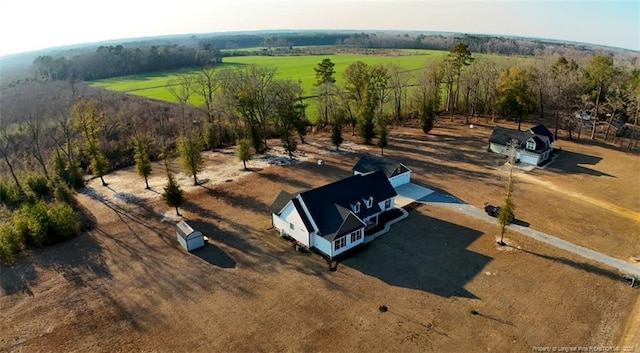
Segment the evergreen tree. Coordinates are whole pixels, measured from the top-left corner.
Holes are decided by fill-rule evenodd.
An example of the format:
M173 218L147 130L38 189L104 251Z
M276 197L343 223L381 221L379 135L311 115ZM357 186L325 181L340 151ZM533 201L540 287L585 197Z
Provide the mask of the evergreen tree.
M149 149L151 141L147 138L139 135L134 138L134 158L137 171L139 175L144 177L145 181L146 189L150 189L148 182L148 177L152 171L152 167L149 154Z
M336 151L340 150L339 149L339 145L343 143L342 130L342 125L337 122L333 124L331 138L332 144L336 146Z
M378 129L379 137L377 142L377 146L381 148L381 153L383 156L384 152L384 148L388 146L387 133L387 129L386 124L382 124Z
M236 156L239 160L243 162L244 169L247 170L246 161L250 160L252 157L253 152L252 149L252 144L250 140L248 139L242 139L237 142L236 151Z
M168 179L167 183L164 187L164 191L162 195L165 200L166 204L170 207L175 207L176 213L179 217L180 215L179 208L185 200L183 191L180 187L178 183L172 173L168 173Z
M425 134L427 134L433 129L435 122L435 112L433 108L431 103L429 103L426 107L425 111L422 117L422 129Z
M91 149L90 152L91 158L90 167L94 174L99 177L101 181L103 186L107 186L108 185L105 181L103 177L108 172L109 162L99 149Z
M515 207L512 200L512 196L514 183L513 176L513 172L515 160L515 149L518 143L517 141L510 141L508 145L510 150L509 163L509 173L506 188L505 197L497 217L500 225L501 232L500 239L498 242L501 245L505 245L504 241L503 241L506 230L506 226L510 224L514 217L513 216Z
M198 186L197 175L202 169L204 165L204 159L201 153L204 147L204 143L199 135L195 133L191 133L188 137L184 135L179 138L178 143L178 150L181 162L184 169L188 174L193 176L194 184Z
M330 91L336 80L334 76L335 74L334 64L329 58L325 58L313 69L316 73L316 81L315 86L317 86L319 90L319 98L322 98L321 102L324 125L328 124L329 118L329 103Z

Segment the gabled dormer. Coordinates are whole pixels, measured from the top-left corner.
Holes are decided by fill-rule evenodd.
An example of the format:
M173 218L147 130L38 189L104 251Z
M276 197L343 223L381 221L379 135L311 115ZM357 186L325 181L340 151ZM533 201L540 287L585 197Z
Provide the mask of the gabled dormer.
M536 141L535 143L534 139L531 138L526 141L526 149L528 150L535 151L536 149Z
M373 201L374 201L372 196L371 196L367 199L363 199L364 203L365 203L367 208L369 208L373 207Z
M360 208L361 204L358 200L358 202L354 203L356 204L350 205L352 209L353 212L357 214L358 213L360 212Z

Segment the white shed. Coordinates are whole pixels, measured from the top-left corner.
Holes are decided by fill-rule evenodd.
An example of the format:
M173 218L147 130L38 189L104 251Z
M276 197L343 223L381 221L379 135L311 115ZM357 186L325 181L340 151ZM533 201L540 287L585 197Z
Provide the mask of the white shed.
M180 221L176 226L176 232L177 240L187 251L191 251L201 247L205 246L203 234L199 231L195 231L184 221Z

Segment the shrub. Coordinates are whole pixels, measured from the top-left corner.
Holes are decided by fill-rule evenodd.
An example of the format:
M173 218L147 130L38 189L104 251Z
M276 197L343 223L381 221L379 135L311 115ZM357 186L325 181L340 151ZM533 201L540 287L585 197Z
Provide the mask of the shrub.
M22 200L22 195L19 189L14 185L7 182L3 180L0 180L0 204L4 204L6 206L10 208L14 208L19 206Z
M23 235L27 245L38 246L46 245L49 231L49 221L47 213L47 204L41 200L34 203L25 204L15 213L14 222Z
M60 179L56 178L52 183L54 200L70 205L74 205L75 203L72 190L68 187L66 183Z
M31 174L26 177L26 182L29 188L38 198L42 199L46 199L51 197L52 191L52 186L50 182L44 175L40 174Z
M76 188L83 187L84 185L83 173L80 167L76 165L71 165L57 153L54 153L52 160L54 168L56 175L66 182L70 187Z
M48 244L56 243L73 237L80 234L80 223L74 212L73 208L67 204L59 203L54 203L49 206L49 208L47 212L49 229L48 240Z
M4 263L9 265L13 264L17 260L17 256L20 251L24 245L24 239L21 234L14 229L11 223L2 223L0 226L0 261Z

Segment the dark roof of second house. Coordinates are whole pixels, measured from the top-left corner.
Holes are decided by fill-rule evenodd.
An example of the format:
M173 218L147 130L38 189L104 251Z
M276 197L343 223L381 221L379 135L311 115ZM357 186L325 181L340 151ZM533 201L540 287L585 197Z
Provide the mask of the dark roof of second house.
M387 157L373 155L371 154L364 154L353 168L353 170L362 173L367 173L382 170L388 178L407 172L409 169L405 165L398 161Z
M537 135L546 136L549 140L551 144L557 140L554 134L543 124L539 124L529 129L533 134Z
M362 226L362 224L353 229L361 220L381 211L378 203L398 195L382 171L378 171L369 174L352 176L318 188L303 192L300 194L310 214L320 231L320 235L329 240L350 232ZM353 207L360 202L359 212L353 212ZM372 198L372 205L368 208L367 201ZM356 219L349 219L352 213L356 215Z

